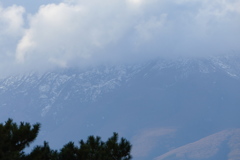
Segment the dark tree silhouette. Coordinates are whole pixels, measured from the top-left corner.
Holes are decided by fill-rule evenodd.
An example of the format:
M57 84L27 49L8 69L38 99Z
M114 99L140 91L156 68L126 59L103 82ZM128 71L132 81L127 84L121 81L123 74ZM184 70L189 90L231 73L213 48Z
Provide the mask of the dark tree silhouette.
M59 160L78 160L77 157L78 148L75 146L73 142L69 142L68 144L64 145L62 149L60 151L59 156Z
M117 133L113 133L113 136L108 139L106 143L106 146L105 150L108 154L108 159L117 160L130 160L132 158L130 154L131 148L131 144L126 139L122 138L121 139L119 143L118 140L118 135Z
M132 158L130 153L131 149L131 145L130 142L123 138L122 137L119 143L118 140L118 135L117 133L113 133L113 136L109 138L106 142L101 141L101 138L99 137L89 136L87 141L85 143L82 139L80 142L80 148L78 152L78 159L81 160L129 160Z
M102 142L100 137L89 136L87 141L85 143L82 139L80 142L80 147L78 153L78 159L83 160L93 160L91 159L98 160L103 159L104 155L103 150L104 152L104 143Z
M30 143L34 141L38 134L40 128L40 124L39 123L35 124L32 126L28 123L21 122L20 125L15 124L12 119L8 119L5 123L6 124L0 124L0 159L9 160L15 160L20 159L22 158L24 154L23 150L30 145Z
M75 146L73 142L69 142L68 144L64 145L60 151L52 150L49 145L48 142L44 141L43 146L35 146L29 154L25 154L23 150L31 144L34 141L38 134L40 128L40 124L38 123L31 125L28 123L21 122L20 125L15 124L12 119L9 119L3 124L0 123L0 160L129 160L132 158L130 153L131 149L131 143L122 137L119 142L117 133L113 133L113 136L109 138L106 142L102 141L100 137L89 136L85 143L82 139L79 143L79 147Z
M49 146L49 145L45 140L43 146L38 146L34 147L34 148L31 153L24 158L26 160L58 160L58 152L54 150L52 150Z

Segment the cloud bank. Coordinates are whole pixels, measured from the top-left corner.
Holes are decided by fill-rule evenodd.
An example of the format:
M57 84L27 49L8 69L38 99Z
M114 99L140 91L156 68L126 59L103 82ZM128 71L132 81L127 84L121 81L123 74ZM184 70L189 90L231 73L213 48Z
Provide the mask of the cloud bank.
M240 52L240 2L237 0L176 0L171 1L165 0L104 0L100 1L96 0L85 1L81 0L67 0L60 3L51 3L39 6L39 9L34 13L26 13L24 6L20 6L14 5L7 7L0 6L0 73L15 71L47 70L59 67L85 67L109 63L118 63L142 60L159 56L204 56L210 54L227 54L231 52Z

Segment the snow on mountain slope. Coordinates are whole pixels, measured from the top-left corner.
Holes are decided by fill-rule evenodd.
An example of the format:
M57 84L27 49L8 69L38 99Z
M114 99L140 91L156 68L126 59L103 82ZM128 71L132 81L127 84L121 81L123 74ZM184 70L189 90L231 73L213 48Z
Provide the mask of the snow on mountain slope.
M0 106L10 107L16 108L27 107L35 107L28 105L33 101L40 103L34 104L41 108L41 116L44 117L48 112L53 105L60 99L66 101L77 96L79 102L95 101L101 95L114 89L124 83L130 78L138 71L138 67L134 66L134 72L132 67L103 67L99 69L93 69L86 71L70 70L59 72L51 72L43 74L35 74L35 73L24 75L8 77L4 79L0 80L0 88L1 102ZM22 105L14 102L25 100ZM13 102L12 100L16 100Z
M58 148L69 141L77 141L91 134L99 135L105 138L109 136L114 132L121 133L119 134L133 141L134 153L143 153L142 148L152 148L144 151L144 154L134 154L135 159L152 159L169 152L175 148L181 147L205 137L230 128L240 128L239 120L240 104L240 58L237 56L224 56L222 57L194 58L164 59L160 59L147 62L140 64L116 66L104 66L83 70L74 69L58 70L51 72L40 74L36 73L7 77L0 80L0 119L2 122L10 117L17 121L40 122L42 126L41 132L37 141L38 144L45 140L49 141L51 146ZM147 146L141 147L137 146L140 142L144 142Z

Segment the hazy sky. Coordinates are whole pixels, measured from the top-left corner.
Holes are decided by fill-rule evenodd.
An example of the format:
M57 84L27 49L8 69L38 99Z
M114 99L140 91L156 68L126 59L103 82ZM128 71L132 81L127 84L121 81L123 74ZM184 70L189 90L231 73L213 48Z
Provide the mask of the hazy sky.
M240 53L240 0L100 0L39 0L35 1L25 0L0 0L0 75L23 70L47 70L59 67L67 67L78 66L82 67L102 64L105 63L116 63L127 62L152 58L159 56L176 56L181 55L200 56L212 54L217 54Z

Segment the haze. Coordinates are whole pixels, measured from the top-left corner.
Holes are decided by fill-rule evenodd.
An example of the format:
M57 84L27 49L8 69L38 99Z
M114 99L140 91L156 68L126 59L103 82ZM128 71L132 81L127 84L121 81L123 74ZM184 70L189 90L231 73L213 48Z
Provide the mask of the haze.
M0 76L9 75L15 73L34 71L46 71L61 67L61 68L78 67L86 67L106 64L129 63L162 56L167 57L190 56L202 56L218 54L240 53L240 1L236 0L171 0L173 1L163 0L95 0L86 1L80 0L67 0L63 1L55 0L32 2L25 0L0 0Z

